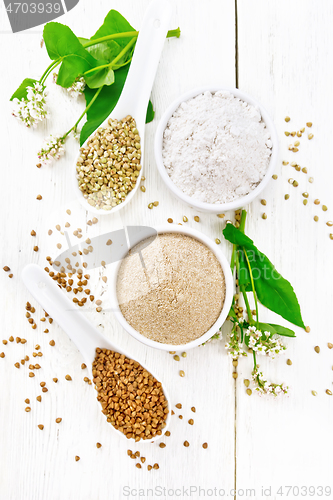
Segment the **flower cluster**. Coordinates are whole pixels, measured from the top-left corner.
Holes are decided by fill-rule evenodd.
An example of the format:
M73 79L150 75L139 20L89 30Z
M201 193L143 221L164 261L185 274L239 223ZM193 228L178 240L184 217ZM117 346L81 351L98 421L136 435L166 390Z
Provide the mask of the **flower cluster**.
M85 81L83 77L78 77L74 82L71 87L68 87L67 90L71 97L79 97L83 92L85 88ZM55 71L53 74L53 80L56 84L58 75Z
M33 87L27 86L27 95L25 99L23 97L21 100L17 99L13 100L15 107L12 114L24 123L27 127L31 127L35 128L37 124L45 119L49 116L48 112L46 108L46 103L45 98L46 96L45 87L39 83L35 82Z
M262 395L266 394L275 396L282 395L287 393L289 388L285 384L281 384L269 383L263 378L263 373L258 370L257 366L252 373L252 379L256 386L256 390Z
M234 358L238 358L240 356L247 356L247 354L244 349L243 349L239 340L239 337L236 331L233 329L229 337L229 342L225 343L225 348L229 351L228 354Z
M83 92L85 88L85 81L83 77L79 78L77 78L74 82L71 87L67 88L67 90L71 97L76 97L76 98L83 94Z
M41 163L45 165L49 164L53 162L53 160L58 160L63 154L65 150L63 146L65 142L65 137L55 137L51 135L45 142L43 147L38 153L38 157Z
M265 331L263 332L259 330L254 326L249 326L245 333L249 338L248 347L250 348L258 354L266 355L274 359L278 354L286 349L286 346L282 344L280 339L269 332Z
M228 341L225 345L233 359L236 359L240 356L247 356L247 352L242 348L248 346L249 352L253 352L254 362L254 369L252 373L252 379L256 386L256 390L260 395L265 394L277 396L288 392L288 387L284 384L268 383L263 377L263 373L259 371L256 362L256 355L260 354L268 356L273 359L278 354L287 348L281 342L279 337L267 331L263 332L250 324L241 317L236 319L232 319L233 325Z

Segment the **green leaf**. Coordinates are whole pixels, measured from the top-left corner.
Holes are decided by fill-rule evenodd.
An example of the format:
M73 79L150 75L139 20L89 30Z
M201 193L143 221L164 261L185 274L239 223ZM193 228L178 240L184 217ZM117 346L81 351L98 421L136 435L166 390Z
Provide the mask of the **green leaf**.
M110 43L102 42L96 45L88 47L86 50L97 60L106 64L111 62L114 60L121 50L121 48L119 44L112 40L110 40ZM85 76L85 80L88 86L93 89L98 88L104 85L110 85L114 83L114 72L112 68L104 68L95 72ZM78 38L78 39L82 45L90 40L83 38Z
M34 84L37 83L37 80L27 78L23 80L23 81L18 88L11 97L10 100L11 101L16 98L17 99L21 100L22 99L26 99L27 95L27 87L33 87Z
M238 275L239 285L241 286L245 286L245 289L250 289L247 291L252 291L252 287L250 279L250 276L247 263L244 256L244 252L242 251L238 251L238 256L239 264Z
M111 10L104 19L104 23L92 37L90 40L92 40L113 34L128 32L135 32L135 30L119 12L115 10ZM109 40L87 48L88 51L97 59L104 59L110 62L115 59L115 58L128 43L130 40L129 36L122 38L117 38L117 40ZM134 46L132 46L128 52L124 53L114 69L117 69L129 61L134 50Z
M278 335L290 337L296 337L295 332L292 330L282 326L273 324L270 324L270 327L273 327Z
M88 52L81 44L79 40L69 27L60 23L54 22L49 22L44 26L43 35L46 48L49 56L53 61L61 57L75 54L80 55L90 63L92 57Z
M101 62L96 60L81 44L79 40L68 26L63 25L59 23L51 22L44 26L43 36L49 57L53 60L60 58L62 59L62 63L60 67L57 80L57 84L67 88L72 85L77 77L86 71L101 64Z
M88 111L87 116L87 121L82 128L80 136L80 145L82 145L85 141L99 126L109 115L117 103L122 91L128 72L129 66L121 68L115 72L115 80L112 86L104 86L96 100ZM84 92L86 100L86 104L88 105L93 97L96 91L87 87Z
M257 322L259 323L256 323L257 328L262 331L263 334L266 331L272 334L277 334L276 329L271 325L267 323Z
M100 60L105 60L106 62L110 62L118 55L121 50L120 46L115 40L111 40L107 42L102 42L92 46L85 48L95 59ZM82 46L85 42L89 42L89 40L84 38L78 38Z
M91 69L91 66L87 66L85 62L80 56L72 55L68 55L63 61L60 67L56 83L61 86L65 88L69 88L80 75L89 69Z
M250 263L253 275L254 284L258 300L265 306L283 317L283 318L300 327L305 328L302 318L299 304L293 288L291 284L279 274L273 265L265 255L260 252L254 247L252 254L254 258L254 262Z
M253 248L253 240L252 240L247 236L236 228L233 224L229 223L228 223L223 231L223 236L224 234L225 239L234 244L241 246L245 246L249 248L251 245Z
M285 319L298 326L305 328L302 318L299 304L295 293L291 284L280 275L265 254L261 253L253 243L253 241L231 224L227 224L226 228L223 231L225 238L232 243L238 245L245 251L250 263L257 297L260 302L269 309L280 315Z
M296 337L295 332L292 330L287 328L280 325L271 324L258 322L257 324L258 328L259 329L263 332L267 331L271 333L271 334L275 334L288 337Z
M112 34L125 32L136 31L128 22L118 11L114 10L110 10L104 20L103 24L91 38L91 40L103 37ZM129 38L118 38L117 41L121 48L125 47L129 41ZM111 45L109 40L105 44Z
M104 68L95 72L90 75L85 76L85 81L88 86L92 89L98 88L104 85L112 85L114 82L114 71L110 67L108 68Z
M82 128L80 136L80 143L81 147L86 140L100 125L110 114L119 100L129 69L129 65L127 65L114 72L115 78L113 85L109 86L104 86L99 95L88 111L87 116L87 121ZM87 87L86 87L84 92L86 100L86 104L88 105L93 97L96 91Z
M152 103L153 102L149 101L147 110L146 119L146 123L150 123L154 118L155 113L153 107Z

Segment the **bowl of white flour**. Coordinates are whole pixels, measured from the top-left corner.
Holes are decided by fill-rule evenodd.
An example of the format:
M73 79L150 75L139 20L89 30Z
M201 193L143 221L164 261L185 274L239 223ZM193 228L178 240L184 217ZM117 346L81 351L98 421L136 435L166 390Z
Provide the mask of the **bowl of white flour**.
M160 175L167 186L177 198L200 211L214 213L238 209L252 202L266 186L274 171L278 154L278 142L275 127L266 110L253 98L236 89L223 89L216 87L206 87L193 90L184 94L171 104L162 117L158 126L155 138L155 157Z

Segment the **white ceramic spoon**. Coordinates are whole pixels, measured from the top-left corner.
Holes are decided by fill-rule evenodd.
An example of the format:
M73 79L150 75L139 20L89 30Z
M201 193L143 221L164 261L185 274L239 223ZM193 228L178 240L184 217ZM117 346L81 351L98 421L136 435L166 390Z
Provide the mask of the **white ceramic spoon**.
M104 337L86 318L63 293L55 282L37 264L29 264L23 269L22 276L23 281L30 292L43 308L59 325L67 334L82 354L90 376L92 379L92 364L95 358L95 351L96 347L109 349L124 355L129 358L134 359L131 355ZM167 429L171 419L170 400L163 383L162 384L164 394L168 402L169 412L167 416L166 425L162 432L163 435ZM162 436L156 435L152 440L145 440L139 442L154 442ZM126 439L125 435L115 429L111 424L107 424L114 430ZM152 373L150 369L138 360L136 359L148 372ZM152 374L159 382L160 378ZM134 440L128 439L129 442Z
M129 114L136 120L136 124L141 140L141 167L143 167L145 123L147 107L151 91L159 61L168 30L172 11L171 6L167 0L153 0L146 11L136 44L130 67L123 90L116 106L100 127L107 127L109 117L120 120ZM73 168L74 184L75 192L81 204L90 212L98 214L109 214L118 211L131 201L139 186L143 169L141 168L135 187L127 196L123 202L110 210L98 209L90 205L84 197L78 186L78 182L76 176L76 160ZM94 135L95 131L85 142L83 148L89 139Z

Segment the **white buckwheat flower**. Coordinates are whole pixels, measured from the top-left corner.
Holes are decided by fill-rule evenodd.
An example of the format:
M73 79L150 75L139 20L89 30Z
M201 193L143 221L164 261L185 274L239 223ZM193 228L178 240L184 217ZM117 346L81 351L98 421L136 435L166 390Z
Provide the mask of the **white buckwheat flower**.
M83 77L79 78L77 78L74 82L71 87L67 88L67 90L71 97L75 97L76 98L83 94L83 92L85 88L85 81Z
M263 377L263 373L259 371L258 367L253 370L252 374L252 378L253 382L257 385L256 390L260 395L266 395L264 394L276 396L281 395L288 393L288 387L284 383L280 384L271 383L269 384Z
M54 160L58 160L64 153L65 149L64 150L65 137L55 137L51 135L48 139L46 139L42 148L38 153L38 157L40 161L43 165L51 164Z
M254 326L250 326L246 331L245 329L245 334L249 336L249 341L248 343L249 347L259 354L268 356L273 359L280 353L286 349L286 346L282 344L281 340L276 336L267 331L263 333Z
M36 82L33 87L27 87L27 97L20 100L16 99L13 100L15 107L12 114L24 123L27 127L31 127L36 128L36 127L40 121L41 123L44 119L48 118L49 114L46 108L46 103L45 98L47 94L44 86L37 82Z
M225 348L228 350L228 354L233 358L237 358L240 356L247 356L247 354L242 347L240 343L237 335L236 332L231 332L230 336L229 337L229 342L225 344Z
M74 82L71 87L69 87L65 90L69 93L71 97L76 98L83 94L83 92L85 88L85 81L83 77L78 77ZM54 72L53 75L53 79L54 83L57 83L58 73Z

